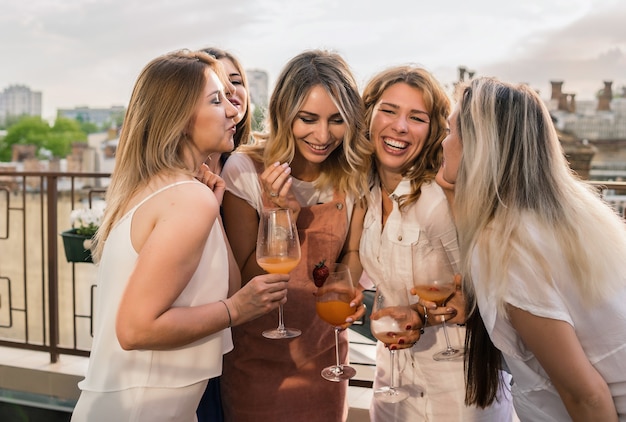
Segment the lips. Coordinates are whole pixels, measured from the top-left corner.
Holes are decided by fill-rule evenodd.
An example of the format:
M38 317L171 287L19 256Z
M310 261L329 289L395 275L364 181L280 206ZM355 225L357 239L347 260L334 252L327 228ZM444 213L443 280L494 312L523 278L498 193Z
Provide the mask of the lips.
M409 147L409 143L407 142L398 140L390 138L383 138L383 143L388 147L393 150L395 150L399 151L404 150Z
M310 143L311 142L304 141L310 148L317 152L325 152L330 146L330 144L322 145L318 145Z

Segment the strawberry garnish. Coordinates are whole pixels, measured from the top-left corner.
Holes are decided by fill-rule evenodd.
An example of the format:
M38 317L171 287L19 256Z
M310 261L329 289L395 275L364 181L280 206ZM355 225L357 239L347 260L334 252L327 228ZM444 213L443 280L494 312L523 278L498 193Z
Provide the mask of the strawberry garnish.
M325 264L325 259L316 264L313 270L312 274L314 282L317 287L322 287L329 275L329 268Z

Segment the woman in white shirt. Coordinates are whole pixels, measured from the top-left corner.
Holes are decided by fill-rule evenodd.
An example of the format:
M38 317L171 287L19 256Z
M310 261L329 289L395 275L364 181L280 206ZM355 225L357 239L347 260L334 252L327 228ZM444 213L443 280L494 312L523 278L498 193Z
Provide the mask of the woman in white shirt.
M449 101L444 91L430 73L421 68L413 66L401 66L387 69L373 77L363 91L369 137L375 149L374 169L371 194L360 244L360 257L364 270L374 283L382 282L392 266L396 277L390 281L409 289L413 287L412 246L425 240L419 237L425 236L432 241L440 239L451 256L458 260L458 250L455 227L444 192L434 181L441 162L441 143L446 134ZM465 391L462 358L455 361L435 361L432 354L446 347L445 337L440 325L428 324L417 343L411 347L398 351L399 376L403 388L409 391L410 397L398 403L386 403L373 399L370 411L372 421L412 420L427 421L512 421L512 407L508 390L502 389L498 402L485 410L463 404ZM389 384L389 354L382 343L378 341L377 349L375 387ZM458 297L446 306L455 306L460 311L447 327L452 343L463 344L466 329L454 323L462 323L464 315L462 298Z
M460 90L459 101L450 118L450 132L444 141L444 179L455 186L455 219L459 234L462 269L466 277L466 296L472 312L468 320L468 402L484 406L492 402L494 389L502 382L491 369L503 356L513 376L513 394L516 411L521 421L626 421L626 227L623 220L591 188L572 173L565 158L549 112L539 95L527 85L511 85L492 78L477 78Z

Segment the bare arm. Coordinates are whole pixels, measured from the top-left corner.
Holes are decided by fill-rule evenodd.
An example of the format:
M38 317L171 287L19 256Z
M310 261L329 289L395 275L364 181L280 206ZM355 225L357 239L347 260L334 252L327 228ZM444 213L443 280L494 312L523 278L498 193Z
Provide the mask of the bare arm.
M226 192L223 203L224 227L227 235L236 261L241 273L241 282L244 285L255 276L266 273L258 266L256 260L256 242L259 220L257 211L244 200L236 196L229 192Z
M207 195L206 187L199 185L186 185L165 191L137 210L131 231L132 244L138 252L137 262L130 276L119 306L116 322L116 333L121 346L125 349L143 349L162 350L183 346L226 328L230 324L224 303L216 302L196 306L174 307L174 303L191 279L197 268L209 234L218 217L219 206L214 195ZM285 300L287 277L277 277L258 282L225 301L231 313L232 324L236 325L257 317L277 307L279 302ZM189 224L190 210L204 217Z
M528 348L536 357L552 381L573 421L618 421L616 409L609 389L605 381L590 363L571 325L563 321L540 317L515 307L508 305L507 309L512 324Z
M363 230L364 219L366 212L366 207L357 200L354 205L348 233L341 254L341 262L345 264L350 268L353 284L357 287L359 286L359 282L363 269L360 260L359 253L360 241Z

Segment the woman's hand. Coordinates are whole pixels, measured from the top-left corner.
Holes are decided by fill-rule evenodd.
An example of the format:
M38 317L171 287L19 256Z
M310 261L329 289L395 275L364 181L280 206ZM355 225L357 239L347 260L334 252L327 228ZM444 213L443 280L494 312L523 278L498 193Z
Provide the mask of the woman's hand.
M366 309L365 304L363 304L363 292L359 289L355 289L355 294L350 303L350 307L356 311L354 313L346 318L346 323L337 327L343 330L349 327L356 321L360 319L365 315Z
M427 323L430 325L440 324L444 318L446 322L460 324L464 324L466 319L465 310L465 300L462 292L461 285L462 278L460 274L456 274L454 277L456 287L455 291L446 302L444 306L437 306L437 304L420 298L416 310L424 317L428 317ZM412 295L417 295L417 291L413 287L410 291Z
M290 208L296 221L301 207L291 190L292 183L291 170L288 163L281 164L277 162L264 170L260 177L262 189L267 200L272 203L281 208Z
M224 180L219 176L211 171L206 163L202 163L196 175L196 179L205 184L212 190L217 199L219 204L221 205L226 187Z
M405 321L405 328L408 334L403 336L398 336L394 333L389 333L390 337L394 337L395 342L389 344L385 343L385 346L392 350L398 350L412 347L419 339L422 333L423 323L418 312L407 306L386 307L371 315L371 319L374 320L378 319L384 316L390 316L399 321Z
M256 318L278 308L279 304L284 304L287 300L287 290L289 274L263 274L254 277L230 298L228 300L234 305L231 311L232 325L238 325Z

